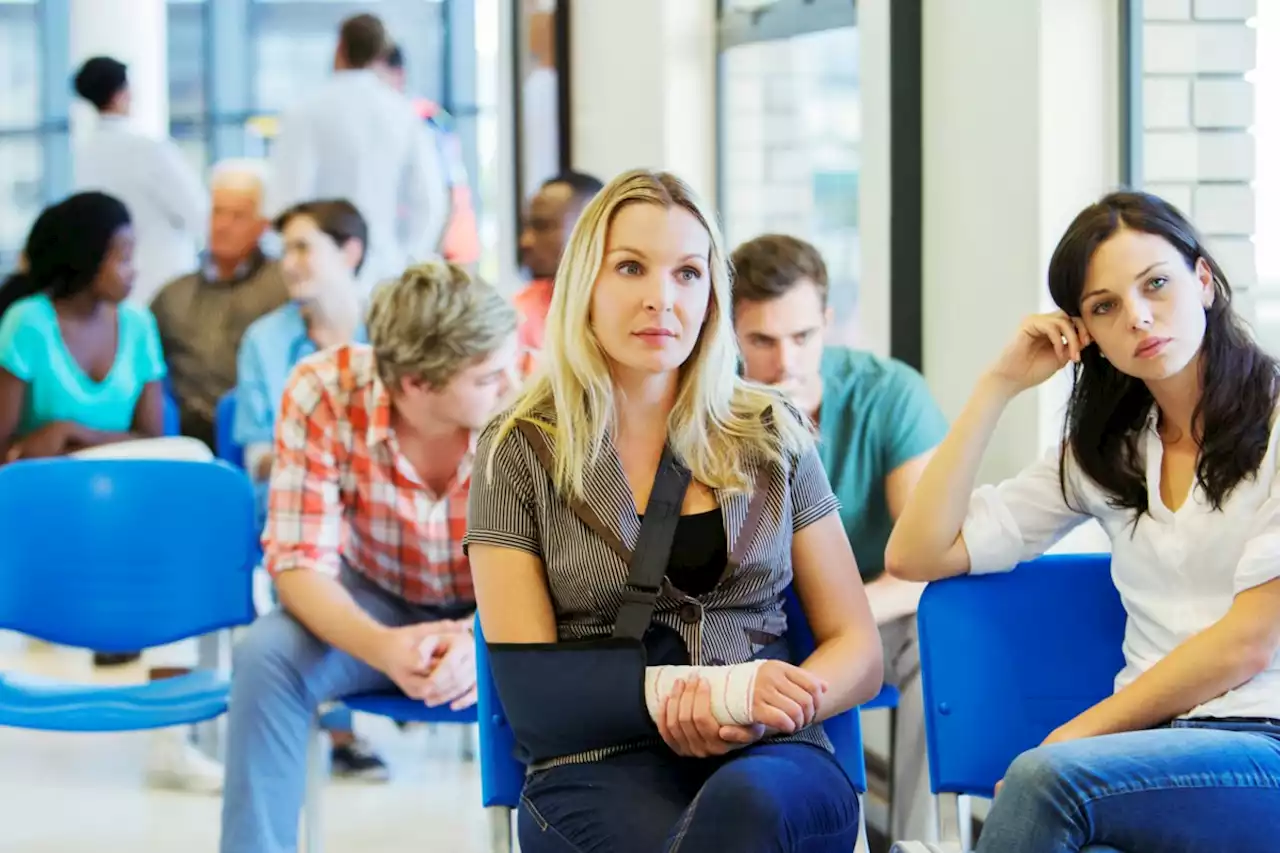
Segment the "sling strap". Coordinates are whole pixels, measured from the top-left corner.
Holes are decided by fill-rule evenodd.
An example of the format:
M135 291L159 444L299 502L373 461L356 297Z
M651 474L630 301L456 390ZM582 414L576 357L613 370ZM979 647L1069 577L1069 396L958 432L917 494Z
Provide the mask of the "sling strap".
M648 628L669 565L671 549L683 502L691 477L690 470L677 460L668 445L664 449L647 504L634 552L606 525L587 502L575 496L569 500L570 509L628 565L628 575L622 591L622 599L613 630L613 637L641 640ZM739 567L758 528L773 478L772 465L764 465L756 478L747 516L736 540L721 580L730 576ZM545 432L531 421L517 421L517 427L532 447L541 465L548 474L554 477L554 458Z

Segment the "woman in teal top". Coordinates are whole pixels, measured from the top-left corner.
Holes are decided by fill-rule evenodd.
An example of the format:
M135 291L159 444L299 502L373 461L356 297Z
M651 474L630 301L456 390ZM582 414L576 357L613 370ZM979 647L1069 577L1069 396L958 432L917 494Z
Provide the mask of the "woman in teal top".
M0 463L21 458L51 457L115 442L163 435L163 380L165 369L157 329L148 310L124 302L135 278L132 262L134 239L129 215L123 204L109 195L91 192L74 195L45 211L34 225L26 247L27 272L11 278L0 292Z

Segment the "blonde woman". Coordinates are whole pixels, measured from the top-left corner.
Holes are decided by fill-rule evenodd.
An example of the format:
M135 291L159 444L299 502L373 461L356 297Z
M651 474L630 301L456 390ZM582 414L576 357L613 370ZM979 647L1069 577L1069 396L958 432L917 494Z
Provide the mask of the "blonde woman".
M857 839L858 801L818 723L871 697L882 683L881 649L852 554L805 422L770 392L738 378L729 304L729 274L718 229L684 183L670 174L635 171L616 178L589 204L571 237L550 305L542 372L480 438L470 500L467 542L482 625L491 646L500 693L531 766L520 811L520 844L525 853L601 849L622 853L673 850L848 851ZM635 560L645 560L646 521L668 509L650 493L670 490L654 473L688 471L680 502L671 504L660 591L648 597L632 583ZM805 661L785 661L783 593L792 583L818 643ZM620 644L605 640L639 606L647 666L595 665ZM500 669L500 660L527 648L518 671ZM565 730L592 748L573 750ZM527 722L540 715L548 721L542 731ZM540 690L542 708L528 706Z

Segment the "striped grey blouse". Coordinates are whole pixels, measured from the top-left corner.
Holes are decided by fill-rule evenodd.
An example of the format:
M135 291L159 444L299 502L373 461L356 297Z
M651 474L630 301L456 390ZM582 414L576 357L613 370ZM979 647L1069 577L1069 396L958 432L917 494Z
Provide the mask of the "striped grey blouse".
M490 475L488 459L504 414L491 423L479 439L470 489L466 546L477 543L521 550L539 557L544 564L561 641L609 637L619 605L629 566L583 522L557 492L525 433L512 429L497 448ZM679 632L695 665L722 665L746 662L787 629L782 597L792 578L791 554L792 534L839 508L815 449L810 449L775 473L753 541L745 550L740 567L710 592L698 598L688 597L667 583L657 603L653 620ZM629 550L635 548L641 523L617 452L609 442L597 462L584 472L586 502ZM731 551L747 516L751 494L716 492ZM543 766L595 760L629 749L652 744L648 741L556 759ZM776 739L808 742L831 749L821 725Z

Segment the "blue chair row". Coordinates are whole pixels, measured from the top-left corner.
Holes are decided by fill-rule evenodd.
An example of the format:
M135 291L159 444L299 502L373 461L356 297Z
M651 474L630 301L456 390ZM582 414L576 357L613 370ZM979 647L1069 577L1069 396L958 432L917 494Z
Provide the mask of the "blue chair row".
M1109 554L1051 555L1020 565L1011 573L957 578L929 585L922 598L918 615L927 744L932 791L939 796L946 840L957 841L966 852L971 846L968 796L992 797L996 785L1017 755L1040 744L1054 729L1111 694L1115 677L1124 665L1122 649L1126 615L1110 575Z

